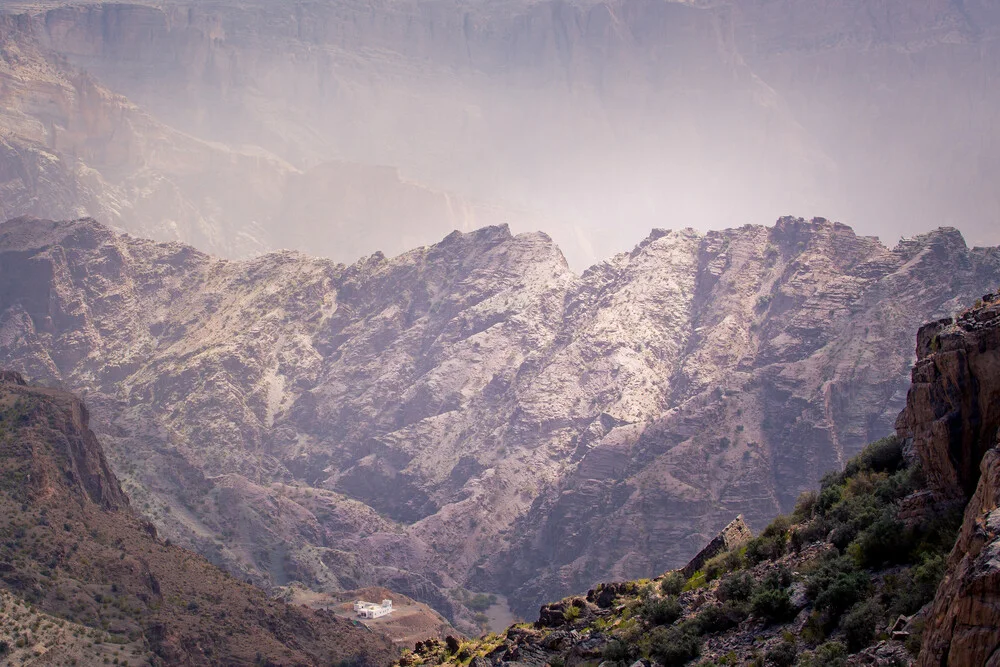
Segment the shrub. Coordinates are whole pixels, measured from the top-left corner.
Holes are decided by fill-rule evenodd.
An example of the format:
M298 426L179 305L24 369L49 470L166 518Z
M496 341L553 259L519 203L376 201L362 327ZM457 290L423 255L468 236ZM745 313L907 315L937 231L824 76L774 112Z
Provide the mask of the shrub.
M865 447L859 454L846 463L843 475L845 478L854 476L863 471L884 472L892 473L904 467L905 463L902 442L895 435L891 435L874 442Z
M854 544L850 545L850 552L856 563L862 567L877 568L887 564L896 563L906 559L911 551L912 535L903 523L895 518L895 508L885 510L878 519L858 535Z
M743 556L739 550L724 552L714 557L706 562L704 569L707 581L714 580L727 573L740 569L743 565Z
M789 517L785 515L779 515L765 528L761 535L765 537L771 538L779 536L784 537L792 523Z
M840 502L843 496L843 490L839 485L835 484L827 485L824 481L824 485L819 495L814 509L822 516L825 516L833 506Z
M846 663L847 652L846 648L842 643L834 641L829 641L817 647L814 651L806 652L800 655L798 663L799 667L844 667Z
M725 631L737 626L747 617L747 612L743 607L729 602L719 605L705 605L690 623L689 627L694 634L702 635Z
M640 606L639 610L639 614L650 623L654 625L669 625L673 623L682 615L683 611L676 598L670 597L665 598L649 599Z
M795 664L797 653L795 643L785 641L769 649L765 654L765 664L775 667L791 667Z
M848 557L827 558L809 578L806 585L806 593L813 600L816 609L826 612L832 621L838 619L842 613L866 596L870 588L870 579L867 573L857 570L854 564Z
M868 646L874 641L882 616L883 611L875 600L866 600L855 605L842 620L841 625L844 631L848 650L852 653L858 652Z
M570 605L564 609L563 614L564 619L568 622L572 622L576 620L580 617L582 612L580 607L574 605Z
M792 607L789 593L785 590L769 588L760 588L753 596L751 600L751 609L754 615L768 622L778 622L788 619L794 611Z
M775 560L785 554L786 540L786 533L777 534L763 535L753 539L747 544L746 554L746 559L751 565L755 565L766 560Z
M816 491L807 491L800 494L797 500L792 515L792 519L799 524L812 518L818 501L819 495Z
M792 575L789 569L785 566L781 566L767 573L761 582L761 586L765 588L779 590L784 589L790 586L792 582Z
M663 578L660 583L660 592L665 595L679 595L682 591L686 582L683 575L680 571L676 571L670 573Z
M699 655L700 651L700 639L692 633L680 630L674 627L658 627L649 634L649 653L656 661L665 667L680 667Z
M617 663L626 662L630 660L632 655L630 647L623 641L616 639L612 639L604 648L602 652L602 656L604 660Z
M717 597L721 600L725 601L732 600L741 602L748 601L752 596L756 588L756 582L753 576L748 572L740 572L725 577L720 583L716 592Z

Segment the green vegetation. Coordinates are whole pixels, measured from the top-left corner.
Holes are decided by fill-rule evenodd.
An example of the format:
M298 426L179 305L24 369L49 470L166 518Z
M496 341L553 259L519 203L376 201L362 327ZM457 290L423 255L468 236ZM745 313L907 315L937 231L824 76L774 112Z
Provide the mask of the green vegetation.
M578 599L566 604L564 615L578 633L596 632L607 641L599 650L602 660L622 665L643 657L668 667L687 664L710 650L716 657L699 665L844 666L848 657L884 637L888 627L900 614L912 615L931 599L944 572L946 555L953 543L961 516L955 515L899 520L899 501L924 486L920 468L904 459L901 442L889 437L868 446L841 471L825 476L818 491L801 494L791 514L779 517L741 548L715 555L687 579L677 570L653 582L639 581L598 586L589 605ZM720 656L718 638L724 633L739 633L743 647ZM525 628L517 632L533 633L535 646L545 646L550 627ZM906 643L911 652L919 647L919 627ZM784 625L797 617L803 625ZM472 653L485 656L486 646ZM608 598L608 586L613 586L614 598Z
M682 614L683 610L675 597L668 597L666 598L651 598L645 601L640 608L639 613L644 618L652 625L669 625L675 622Z

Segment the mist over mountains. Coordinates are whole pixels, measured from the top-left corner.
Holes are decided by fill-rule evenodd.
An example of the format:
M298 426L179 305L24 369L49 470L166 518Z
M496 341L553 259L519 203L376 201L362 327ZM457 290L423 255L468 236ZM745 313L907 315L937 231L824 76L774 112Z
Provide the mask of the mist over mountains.
M630 247L653 227L719 228L771 220L790 211L821 212L893 241L943 225L958 226L974 244L997 244L996 141L998 10L989 2L794 3L790 2L466 2L434 0L385 3L242 2L122 4L6 3L3 34L7 57L5 216L31 214L60 219L86 214L155 238L183 240L232 258L271 248L294 247L348 262L379 249L391 256L459 230L506 222L517 232L543 229L553 236L577 270Z

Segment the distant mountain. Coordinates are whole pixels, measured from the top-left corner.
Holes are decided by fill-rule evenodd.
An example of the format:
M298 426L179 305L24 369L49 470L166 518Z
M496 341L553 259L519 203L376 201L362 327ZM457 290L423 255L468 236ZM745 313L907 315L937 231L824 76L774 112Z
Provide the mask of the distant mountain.
M12 73L4 107L19 109L10 96L38 78L25 119L3 117L0 127L31 137L76 177L78 192L53 198L49 210L6 207L6 216L31 214L64 219L85 213L112 223L102 207L122 217L121 226L144 236L187 241L206 251L240 256L257 248L291 247L346 262L379 249L390 256L460 229L509 222L516 231L547 230L577 269L614 254L652 227L720 228L735 222L772 220L784 211L821 211L892 239L945 225L961 227L975 244L1000 243L993 224L1000 214L994 186L1000 169L995 110L1000 104L1000 12L988 0L890 0L875 7L864 1L724 0L691 3L657 0L469 2L465 0L295 2L284 0L203 3L166 0L152 3L4 2L9 46L0 57ZM11 158L32 191L64 193L53 160L27 161L19 148ZM127 98L129 112L102 111L92 86L47 86L56 79L85 80ZM114 187L107 204L92 201L97 175ZM46 56L45 69L27 65L36 52Z
M223 143L198 138L161 122L148 108L139 107L57 53L43 20L0 10L0 154L0 220L23 215L60 218L93 215L120 230L165 241L181 240L224 257L244 257L281 247L296 247L345 261L380 248L395 254L457 228L466 229L508 221L544 227L543 219L509 208L481 203L404 179L396 168L327 159L297 166L256 145ZM57 12L49 17L58 23Z
M329 664L346 660L372 666L385 664L396 655L388 641L333 615L268 599L260 590L232 578L197 555L157 538L156 528L136 515L105 459L99 442L88 428L88 410L76 397L58 390L27 386L18 373L4 372L0 374L0 510L0 590L0 616L5 619L0 659L40 660L42 664L158 664L181 665L240 664Z
M117 234L93 221L14 220L0 226L0 364L84 394L113 466L136 505L168 537L263 585L299 582L322 593L381 585L430 604L466 629L476 629L460 588L505 594L525 617L536 605L603 580L661 571L682 563L738 512L758 529L868 442L888 434L904 401L912 355L911 332L920 322L952 312L1000 283L1000 248L968 248L957 230L943 229L902 242L891 250L837 222L783 218L773 227L748 226L719 232L655 231L634 249L576 275L549 238L492 226L388 259L376 254L348 267L286 251L243 262L216 259L181 244L162 244Z

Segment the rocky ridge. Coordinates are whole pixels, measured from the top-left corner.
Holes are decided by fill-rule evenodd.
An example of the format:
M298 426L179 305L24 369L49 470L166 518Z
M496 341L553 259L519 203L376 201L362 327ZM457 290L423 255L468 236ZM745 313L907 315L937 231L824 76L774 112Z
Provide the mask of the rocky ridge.
M90 215L131 234L167 241L182 240L208 252L227 257L245 257L279 247L299 247L344 261L379 248L396 253L457 228L466 230L504 220L531 225L543 224L541 219L508 207L484 204L402 178L397 168L329 159L297 165L250 142L224 143L197 137L164 123L149 107L141 107L53 49L56 44L74 44L73 33L63 36L65 13L56 12L43 17L0 9L0 151L0 219L25 215L60 218ZM404 231L396 223L405 218L409 223Z
M4 3L4 72L6 113L0 116L4 218L27 214L60 219L87 214L141 236L192 243L205 251L235 257L288 246L347 262L378 249L393 255L449 232L508 221L518 230L550 230L577 269L603 258L652 226L686 224L717 228L742 219L771 220L779 211L818 207L892 236L943 224L966 225L976 243L997 243L988 221L997 219L997 201L987 195L998 167L993 111L999 103L994 86L1000 18L990 1L892 0L879 13L847 0L804 9L790 0L695 3L652 0L467 2L458 0L383 3L355 0L310 4L283 1L90 3L37 1ZM626 226L624 235L608 231L607 220Z
M585 589L600 579L666 569L686 560L738 512L759 527L871 439L886 434L902 405L911 355L907 333L928 315L946 314L1000 282L1000 252L967 248L957 231L944 229L888 248L836 222L783 218L772 228L750 226L721 232L656 231L633 250L576 276L548 237L495 227L459 234L391 259L377 254L347 266L284 251L243 262L220 261L181 244L160 244L119 235L92 221L14 220L0 227L0 360L38 379L85 393L96 430L134 503L164 534L264 586L302 583L321 592L382 585L428 603L472 632L472 615L451 592L457 588L503 593L520 613L563 592Z
M89 428L87 408L74 396L58 390L29 386L15 373L0 377L0 563L0 620L3 624L0 660L16 657L26 664L115 664L195 665L260 663L314 665L349 660L371 665L386 664L395 654L388 641L326 613L271 600L258 589L232 578L195 554L158 539L155 527L135 515L103 456L101 446Z

